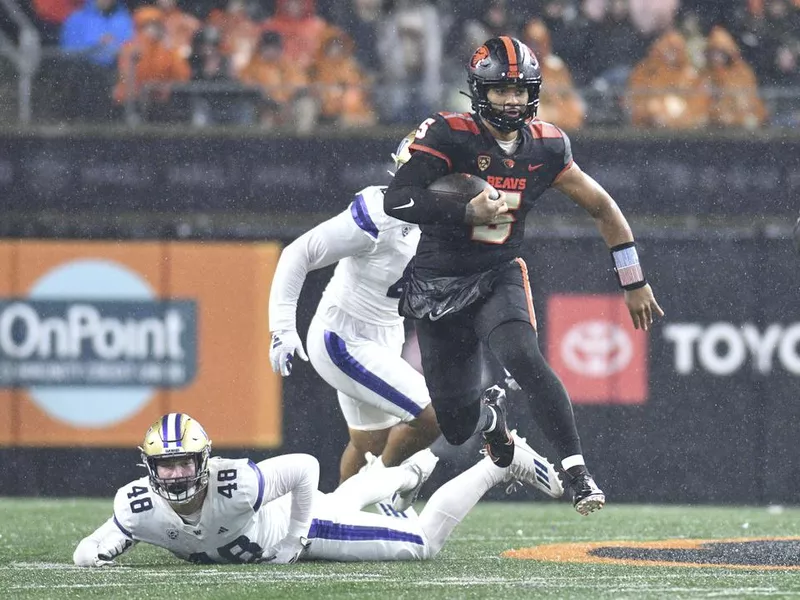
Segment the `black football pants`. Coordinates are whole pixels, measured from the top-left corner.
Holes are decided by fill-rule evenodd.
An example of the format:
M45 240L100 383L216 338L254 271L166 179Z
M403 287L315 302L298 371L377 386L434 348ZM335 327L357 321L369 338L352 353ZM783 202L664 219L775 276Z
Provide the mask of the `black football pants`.
M532 415L561 458L582 452L571 403L563 384L545 360L539 349L535 315L525 263L519 258L498 277L489 296L455 313L447 315L436 321L426 319L415 321L426 381L442 432L450 444L461 445L472 436L479 420L484 354L486 347L520 385L528 398Z

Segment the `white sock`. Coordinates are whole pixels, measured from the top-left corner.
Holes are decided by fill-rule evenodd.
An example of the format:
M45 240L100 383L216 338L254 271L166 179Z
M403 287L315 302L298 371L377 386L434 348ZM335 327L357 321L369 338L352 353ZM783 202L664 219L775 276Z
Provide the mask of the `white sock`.
M420 522L427 539L431 559L438 553L451 533L488 490L503 481L507 469L500 469L487 457L469 469L442 485L430 498L420 515Z
M389 500L395 493L410 490L418 484L418 475L409 468L404 466L394 467L373 468L369 470L360 472L342 483L331 495L338 501L349 508L359 510L377 503Z
M566 471L570 468L577 466L585 466L585 462L583 457L580 453L575 455L572 455L565 458L561 461L562 468Z

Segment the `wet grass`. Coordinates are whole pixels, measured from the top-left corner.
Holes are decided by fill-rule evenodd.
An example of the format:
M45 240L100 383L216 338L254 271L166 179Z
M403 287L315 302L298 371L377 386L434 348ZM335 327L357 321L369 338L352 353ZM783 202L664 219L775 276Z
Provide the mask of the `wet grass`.
M783 538L800 535L800 509L614 505L583 519L566 502L481 503L458 528L440 555L434 561L411 563L365 563L357 564L305 563L288 566L248 565L200 566L183 563L165 551L140 545L118 560L118 567L88 570L72 567L71 554L78 541L106 519L111 510L111 500L0 499L0 599L53 598L143 598L242 599L301 598L305 600L347 598L391 599L574 598L590 600L633 598L800 598L800 570L782 569L765 570L752 566L729 567L641 566L634 563L563 562L501 558L502 551L561 543L620 541L644 542L671 539ZM769 556L771 546L763 545L765 555L743 561L800 564L800 555Z

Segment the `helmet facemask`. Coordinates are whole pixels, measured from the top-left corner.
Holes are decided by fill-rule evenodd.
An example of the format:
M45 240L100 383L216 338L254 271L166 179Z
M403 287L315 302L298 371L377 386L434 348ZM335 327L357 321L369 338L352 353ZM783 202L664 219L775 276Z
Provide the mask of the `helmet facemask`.
M142 454L143 461L148 471L150 485L154 492L172 504L185 504L194 498L207 487L209 473L207 464L209 455L208 449L200 452L166 455L151 457ZM171 478L165 478L158 475L158 465L182 458L189 458L193 461L195 468L194 474L190 476Z
M532 119L536 116L538 110L541 81L537 81L526 83L509 80L491 81L477 81L475 77L470 77L470 87L473 110L479 114L482 118L502 132L506 133L522 129ZM522 85L528 90L528 102L521 106L520 114L516 116L507 115L503 106L499 110L488 100L488 89L494 87L510 86L508 85Z
M410 132L402 139L394 153L391 153L391 157L394 163L395 168L395 172L389 171L389 174L393 176L398 169L411 159L410 147L414 142L416 134L416 130Z

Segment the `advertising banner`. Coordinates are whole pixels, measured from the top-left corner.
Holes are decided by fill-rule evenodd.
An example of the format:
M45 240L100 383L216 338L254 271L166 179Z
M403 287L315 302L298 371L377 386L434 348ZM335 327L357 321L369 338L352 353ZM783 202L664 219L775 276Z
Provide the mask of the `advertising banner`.
M634 329L627 309L620 294L553 294L547 298L547 360L562 380L573 402L579 404L640 404L646 401L648 392L647 351L647 334L643 331Z
M165 412L186 412L202 421L214 419L215 443L230 446L268 447L281 443L280 380L269 370L267 307L269 286L280 249L277 244L248 244L45 242L6 242L0 245L0 338L0 400L9 408L0 414L0 440L4 444L32 446L130 446L138 443L143 431ZM237 406L235 417L227 406Z
M305 361L296 361L292 376L280 382L268 367L267 296L278 245L156 244L49 244L1 243L0 361L5 377L27 377L24 387L0 387L0 441L0 469L6 494L109 495L136 472L135 448L150 421L167 410L182 410L198 418L214 439L216 454L262 458L274 452L308 452L321 462L321 489L331 491L338 483L338 462L349 435L334 392ZM800 498L800 458L796 444L800 410L800 260L787 240L704 238L638 240L639 255L665 314L647 333L634 330L610 266L607 247L597 238L532 239L524 247L539 325L539 345L570 391L585 458L610 502L796 504ZM523 393L509 390L508 423L544 454L556 458ZM458 448L437 441L435 449L443 458L429 483L430 490L475 462L479 444L477 438ZM120 266L148 284L137 287L132 278L106 270L101 277L107 288L129 291L105 298L92 293L91 277L81 275L73 264L84 259ZM298 306L298 331L303 338L332 268L310 273ZM65 460L93 460L94 471L62 473ZM66 403L85 401L92 410L59 415L59 399ZM68 297L58 269L72 268L68 281L85 281ZM61 397L45 394L59 388L41 385L49 378L59 383ZM73 424L74 414L104 425ZM75 388L100 394L70 397ZM125 302L125 313L114 310L113 301ZM113 386L130 393L106 395ZM134 392L153 389L147 398ZM157 378L151 388L144 377Z
M646 334L632 330L621 290L616 287L604 243L598 239L532 240L526 256L536 303L548 307L540 324L540 343L573 398L580 435L588 462L611 499L641 502L797 503L800 496L800 480L786 475L800 469L800 454L796 450L796 426L800 419L800 260L787 240L739 239L712 235L686 239L640 239L638 245L645 272L666 315ZM535 422L525 420L521 425L539 445L547 446ZM524 414L525 399L513 404Z

